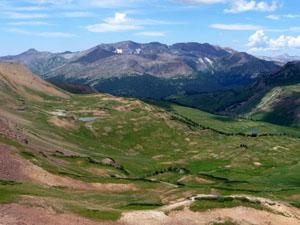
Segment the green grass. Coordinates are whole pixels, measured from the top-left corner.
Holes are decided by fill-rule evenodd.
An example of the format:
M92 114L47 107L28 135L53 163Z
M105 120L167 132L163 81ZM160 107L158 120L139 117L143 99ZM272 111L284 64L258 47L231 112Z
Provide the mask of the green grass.
M105 220L112 221L116 221L121 218L121 213L120 211L112 210L102 210L86 208L75 206L71 206L67 207L73 212L81 216L95 220L101 220L99 221Z
M185 107L176 105L172 105L172 110L180 115L185 117L202 126L202 127L211 128L218 131L224 132L229 134L231 133L235 134L239 133L246 134L266 134L264 133L273 134L282 134L286 133L295 136L300 137L300 129L286 127L272 124L266 122L256 121L240 118L231 118L229 117L216 115L208 113L195 109Z
M124 103L113 98L107 100L105 95L72 95L69 100L38 95L46 100L42 102L31 101L27 102L27 109L18 115L32 122L22 126L30 135L29 145L25 146L0 136L0 142L17 147L22 157L54 174L88 182L134 184L138 190L119 193L113 193L71 190L67 188L47 187L25 183L0 183L0 203L16 201L24 195L45 198L58 199L64 203L66 210L96 220L117 220L122 211L154 209L161 206L161 198L177 200L184 197L184 193L210 193L215 189L221 194L250 194L284 200L298 204L289 197L300 193L299 166L300 149L299 130L245 119L231 118L209 114L198 110L174 105L166 111L158 105L151 105L131 99ZM50 113L59 109L67 110L69 116L74 118L75 129L58 128L49 123ZM241 205L252 207L260 207L249 203L234 201L199 201L192 206L193 210L205 210L209 208L230 207ZM93 116L93 111L98 111L102 113L97 120L90 122L82 122L75 119L79 117ZM112 158L118 166L102 164L104 158ZM248 136L239 134L252 134L255 130L256 134L271 133L275 136ZM197 178L207 179L210 183L197 182ZM116 110L121 106L129 107L128 111ZM187 182L178 182L184 177L192 177ZM279 136L286 132L288 136ZM100 175L95 171L104 172ZM63 154L66 149L69 154Z
M14 192L9 190L9 185L10 186L17 184L15 183L17 182L11 181L1 181L0 179L0 204L5 204L17 201L17 196ZM5 186L8 187L6 190L1 190L1 186Z
M263 207L259 204L247 202L245 202L237 200L225 200L219 199L221 200L200 200L193 203L190 207L191 210L194 211L206 211L210 209L219 208L232 208L236 207L241 206L263 210Z
M162 204L160 203L152 203L140 202L136 202L134 203L129 203L126 205L119 207L119 209L126 210L148 210L155 209L162 206Z

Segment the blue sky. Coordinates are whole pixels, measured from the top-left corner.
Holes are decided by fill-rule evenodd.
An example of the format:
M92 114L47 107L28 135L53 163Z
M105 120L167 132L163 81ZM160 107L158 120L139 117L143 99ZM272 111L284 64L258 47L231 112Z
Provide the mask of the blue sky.
M108 43L127 40L131 40L139 42L146 42L157 41L168 44L193 41L202 43L206 42L217 45L228 47L258 55L270 55L287 53L293 55L300 55L300 3L294 3L298 0L155 0L0 0L0 24L1 36L0 55L16 54L31 48L35 48L39 50L57 52L69 50L74 51L86 49L101 43Z

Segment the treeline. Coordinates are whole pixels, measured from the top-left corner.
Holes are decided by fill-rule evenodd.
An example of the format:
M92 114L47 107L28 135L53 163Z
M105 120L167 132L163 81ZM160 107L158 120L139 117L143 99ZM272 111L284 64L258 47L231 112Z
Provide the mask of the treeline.
M288 136L288 134L284 132L282 133L254 133L232 132L227 132L221 131L211 127L205 126L195 122L190 119L175 112L174 111L171 117L171 120L175 120L185 124L191 129L195 128L199 128L205 130L210 130L221 135L230 136L234 136L251 137L255 138L256 137L276 136Z

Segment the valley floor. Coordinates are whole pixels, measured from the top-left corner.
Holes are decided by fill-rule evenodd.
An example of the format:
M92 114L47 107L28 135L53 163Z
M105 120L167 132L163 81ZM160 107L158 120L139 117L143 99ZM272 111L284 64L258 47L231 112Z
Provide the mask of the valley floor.
M236 224L273 225L295 225L300 223L300 162L300 129L279 126L268 123L237 118L222 117L175 105L149 104L132 98L120 98L104 94L90 95L72 95L58 90L34 77L31 82L20 81L0 74L0 225L29 224L37 225L102 224L132 225L139 224L182 224L191 225L195 224L230 225Z

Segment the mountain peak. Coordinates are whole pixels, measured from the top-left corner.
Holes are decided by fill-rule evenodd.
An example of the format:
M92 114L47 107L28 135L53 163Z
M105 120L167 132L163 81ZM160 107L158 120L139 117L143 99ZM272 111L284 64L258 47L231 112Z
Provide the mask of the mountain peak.
M31 48L29 49L22 54L28 53L27 54L37 53L39 52L35 49L33 48Z

